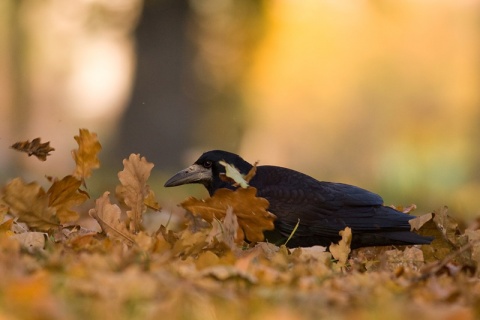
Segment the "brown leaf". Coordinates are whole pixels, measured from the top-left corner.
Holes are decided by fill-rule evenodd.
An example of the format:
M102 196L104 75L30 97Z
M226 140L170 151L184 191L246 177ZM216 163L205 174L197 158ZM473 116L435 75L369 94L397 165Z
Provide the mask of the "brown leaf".
M0 233L5 233L9 231L11 231L14 220L15 219L9 219L5 221L0 223Z
M154 190L149 189L149 193L148 194L145 198L144 200L144 204L151 209L155 210L156 211L160 211L161 209L161 207L156 199L155 194L153 191Z
M433 218L433 214L432 213L428 213L417 217L413 219L409 220L409 222L411 226L411 230L420 230L422 227L424 225Z
M22 247L23 247L29 250L42 249L45 247L45 236L46 234L42 232L26 232L22 233L13 235L14 238L18 240Z
M150 188L146 183L154 164L146 161L145 157L140 158L140 155L136 154L131 154L128 160L127 159L123 160L124 170L118 173L118 177L123 187L121 191L125 203L131 210L127 211L127 215L129 220L128 226L133 233L137 233L140 229L142 219L142 215L146 209L145 200L151 195Z
M422 246L425 261L427 262L437 261L443 259L458 247L456 237L457 239L459 233L458 224L455 220L447 215L447 209L445 206L444 208L437 210L432 213L426 214L411 220L411 224L412 228L422 235L426 236L430 236L434 238L430 246Z
M447 214L448 207L444 206L444 207L440 209L435 211L434 214L433 221L436 223L437 227L441 232L445 239L449 241L451 244L456 245L457 243L457 238L460 233L459 226L458 222L453 218Z
M42 143L40 142L41 138L35 138L30 142L29 140L21 142L16 142L10 147L16 150L27 153L29 157L30 156L35 155L38 159L42 161L46 161L46 157L50 155L50 152L55 150L54 148L50 147L49 142Z
M228 206L225 217L222 224L223 225L222 240L232 249L234 249L234 242L241 242L244 240L243 238L239 239L238 234L239 225L237 217L233 212L233 207Z
M181 206L195 215L201 217L210 223L215 218L221 220L225 217L228 207L232 207L233 213L237 216L239 226L238 228L237 239L243 239L244 237L253 242L263 241L264 237L263 230L273 230L274 226L273 222L276 217L271 213L267 211L269 204L267 200L256 196L257 189L251 187L244 189L242 188L234 191L227 189L218 189L213 196L205 200L199 200L192 197L181 203Z
M226 211L226 215L222 222L216 219L212 220L212 227L207 237L206 242L209 243L213 243L215 239L219 242L226 244L229 249L233 252L237 250L236 243L241 243L244 239L244 235L242 234L240 239L238 236L238 228L239 228L237 216L233 213L233 209L229 206Z
M334 259L338 260L337 265L341 267L345 266L348 260L348 257L351 251L350 247L352 236L351 228L347 227L345 229L339 232L339 233L342 238L338 244L331 244L329 249Z
M5 187L3 199L10 207L12 213L19 218L19 221L25 222L30 227L45 231L58 226L59 225L58 220L55 214L55 209L48 206L49 200L49 196L45 192L41 186L34 182L26 184L19 178L13 180Z
M418 248L414 247L408 247L403 250L391 249L385 252L381 257L382 266L387 269L391 271L400 270L400 268L404 269L406 268L414 270L419 270L424 264L424 259L422 250Z
M5 217L8 212L8 206L4 205L5 204L0 203L0 222L2 222L5 218Z
M247 174L248 175L245 175L244 179L249 183L251 179L255 176L257 168L258 161L256 161L253 166Z
M74 137L80 147L76 150L72 150L72 155L75 161L76 165L75 171L73 175L75 177L82 181L86 178L90 177L93 169L99 168L100 164L99 160L97 155L102 148L100 144L96 133L91 133L86 129L79 129L79 136Z
M49 196L49 207L56 209L56 214L59 220L62 224L78 220L79 214L71 209L72 207L77 206L85 202L88 198L89 195L79 189L82 182L76 178L70 175L68 175L61 180L54 181L52 185L47 192Z
M120 220L121 212L120 208L116 205L111 204L109 198L109 192L105 192L102 197L97 199L96 202L95 208L89 210L89 215L95 219L100 225L102 229L110 238L119 240L129 245L133 245L135 243L134 236L127 228L125 223Z

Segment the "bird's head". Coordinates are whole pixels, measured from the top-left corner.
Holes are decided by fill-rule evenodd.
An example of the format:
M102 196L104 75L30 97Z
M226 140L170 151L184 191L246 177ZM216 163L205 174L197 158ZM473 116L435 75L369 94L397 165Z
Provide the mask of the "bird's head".
M178 172L165 183L164 187L170 187L194 183L203 184L207 189L211 196L218 188L231 188L231 184L222 180L219 175L225 172L225 167L219 161L224 161L234 166L243 174L247 174L252 167L252 165L244 160L236 154L220 150L212 150L204 153L189 167Z

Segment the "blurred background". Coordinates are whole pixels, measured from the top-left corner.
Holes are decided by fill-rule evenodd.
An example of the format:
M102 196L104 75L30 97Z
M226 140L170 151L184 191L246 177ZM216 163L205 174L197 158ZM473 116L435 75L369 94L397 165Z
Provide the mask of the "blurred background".
M224 149L241 154L247 161L291 167L323 180L354 184L381 194L387 204L405 205L416 203L418 215L448 204L453 215L472 219L480 214L480 0L401 1L383 0L346 1L168 0L2 0L0 5L0 182L2 186L16 176L45 183L44 175L61 176L72 173L74 166L70 151L78 146L73 139L80 127L98 133L103 149L101 155L102 167L86 182L93 199L106 190L114 191L122 161L131 153L139 153L156 166L150 182L162 205L173 207L187 195L206 196L206 191L198 185L164 189L163 181L192 162L203 152L212 149ZM8 148L16 141L30 140L37 137L50 141L55 150L45 163Z

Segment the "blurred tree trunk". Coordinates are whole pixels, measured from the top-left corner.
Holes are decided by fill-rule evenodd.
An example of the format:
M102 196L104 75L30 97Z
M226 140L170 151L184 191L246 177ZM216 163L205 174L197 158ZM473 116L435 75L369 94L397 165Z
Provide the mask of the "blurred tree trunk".
M217 7L210 2L177 0L152 1L145 2L143 14L136 32L137 42L137 75L130 103L122 121L117 149L123 158L133 152L142 154L162 168L168 170L176 169L185 161L184 156L215 148L222 148L235 151L241 141L245 125L242 94L243 90L243 78L251 60L252 49L261 35L263 14L261 1L229 2Z
M192 79L191 64L193 52L192 46L187 37L187 23L190 9L187 0L165 0L163 1L146 1L141 19L136 32L137 50L137 71L131 100L122 120L117 149L121 157L125 158L131 153L139 153L155 163L167 167L177 168L183 151L191 145L190 131L199 115L191 94Z

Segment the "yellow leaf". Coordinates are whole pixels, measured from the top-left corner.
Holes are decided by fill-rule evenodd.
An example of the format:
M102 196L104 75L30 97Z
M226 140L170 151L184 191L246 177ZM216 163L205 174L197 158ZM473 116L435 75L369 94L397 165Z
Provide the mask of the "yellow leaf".
M210 267L215 266L219 264L220 259L217 255L210 251L203 251L199 256L195 263L198 270L202 270L208 267Z
M8 206L4 205L5 204L0 203L0 222L4 222L2 221L4 220L6 215L8 212Z
M149 193L146 197L145 196L144 203L145 205L150 208L154 210L159 211L161 210L161 207L156 199L155 194L150 188Z
M233 213L237 216L239 226L237 232L237 240L244 237L253 242L264 241L263 230L273 230L275 215L267 211L269 204L267 200L256 196L257 189L250 187L246 189L238 189L234 191L227 189L218 189L213 196L205 200L199 200L192 197L181 203L181 206L195 215L201 217L207 221L212 222L214 218L221 220L226 216L228 206L233 209Z
M338 260L337 266L344 267L348 261L348 257L351 251L350 247L352 236L351 228L347 227L345 229L339 232L340 236L342 237L338 244L331 244L329 249L334 259Z
M247 182L244 178L242 174L239 172L237 168L232 165L227 163L224 161L219 161L219 163L225 167L226 172L226 176L234 180L236 184L240 185L242 188L246 188L249 186Z
M90 177L93 169L99 168L100 164L99 160L97 155L102 148L95 133L91 133L86 129L79 129L79 136L74 137L80 147L76 150L72 150L72 155L76 164L75 173L72 175L80 180L84 181L84 179Z
M49 196L49 206L56 209L56 214L60 222L63 223L72 222L78 220L79 216L77 212L71 210L72 207L77 206L83 203L88 199L88 195L84 192L80 190L81 181L71 175L67 175L62 180L54 182L47 192Z
M123 160L124 170L118 173L118 177L123 187L121 191L125 203L131 210L127 211L127 215L129 219L129 229L136 234L140 229L143 214L146 210L145 201L149 196L151 197L150 189L146 182L154 165L146 161L145 157L140 158L140 155L136 154L131 154L128 160L127 159Z
M49 198L41 186L34 182L26 184L19 178L13 180L5 187L3 199L10 207L12 213L19 218L19 221L25 222L28 226L39 230L46 231L59 225L58 220L55 214L55 209L48 206Z
M14 219L8 219L8 220L2 223L0 223L0 233L5 233L9 231L11 231L12 226L14 221Z
M105 192L102 197L96 200L96 204L94 209L89 209L89 215L95 219L100 225L102 229L110 238L119 240L129 245L135 244L134 235L127 230L125 223L120 221L121 212L120 208L116 205L111 204L109 198L109 192Z
M236 167L223 161L218 162L226 168L226 174L220 174L220 178L225 181L232 183L232 185L236 187L240 186L243 188L247 188L249 185L249 181L253 178L256 173L256 167L258 162L255 162L253 166L250 170L246 175L241 174Z

